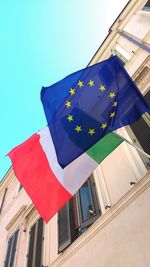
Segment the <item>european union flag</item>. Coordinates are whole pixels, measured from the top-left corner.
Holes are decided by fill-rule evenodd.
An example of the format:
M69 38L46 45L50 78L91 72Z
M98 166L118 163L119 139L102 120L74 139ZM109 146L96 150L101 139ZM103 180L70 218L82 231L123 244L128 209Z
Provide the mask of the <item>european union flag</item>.
M87 150L108 133L123 126L131 124L140 118L142 114L150 109L140 92L126 71L118 58L115 56L104 61L74 73L68 76L50 87L43 87L41 93L41 98L43 105L49 128L54 144L59 164L64 168L68 164Z

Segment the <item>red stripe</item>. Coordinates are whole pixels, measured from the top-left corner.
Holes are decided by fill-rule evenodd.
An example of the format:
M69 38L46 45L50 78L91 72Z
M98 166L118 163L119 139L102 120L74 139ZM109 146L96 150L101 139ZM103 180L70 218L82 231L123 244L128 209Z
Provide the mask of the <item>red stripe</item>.
M48 161L39 141L40 137L38 134L35 134L25 141L25 142L11 150L8 155L11 159L13 166L14 172L16 176L32 200L36 208L43 219L48 222L59 209L64 206L64 205L72 196L58 181L49 165Z

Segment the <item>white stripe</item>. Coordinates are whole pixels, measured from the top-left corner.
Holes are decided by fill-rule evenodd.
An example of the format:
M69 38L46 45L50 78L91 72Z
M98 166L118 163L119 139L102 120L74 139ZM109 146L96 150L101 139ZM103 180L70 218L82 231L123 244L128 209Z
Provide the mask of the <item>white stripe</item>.
M66 167L63 170L60 166L57 161L57 158L55 150L51 136L48 127L47 127L38 132L40 136L40 143L45 153L48 160L50 166L53 172L59 181L71 195L74 195L81 186L91 174L98 164L91 158L85 153L72 162Z

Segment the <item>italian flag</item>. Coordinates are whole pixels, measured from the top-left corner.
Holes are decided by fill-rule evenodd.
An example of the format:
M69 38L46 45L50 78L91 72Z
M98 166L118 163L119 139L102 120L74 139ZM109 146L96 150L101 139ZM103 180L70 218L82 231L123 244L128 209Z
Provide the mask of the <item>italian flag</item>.
M57 157L53 143L48 127L47 127L32 136L23 143L11 150L8 154L12 162L13 168L15 175L24 188L34 204L41 217L47 222L54 216L77 191L91 174L98 165L103 160L120 144L123 140L111 132L97 143L86 152L76 159L63 169L60 166L57 161Z

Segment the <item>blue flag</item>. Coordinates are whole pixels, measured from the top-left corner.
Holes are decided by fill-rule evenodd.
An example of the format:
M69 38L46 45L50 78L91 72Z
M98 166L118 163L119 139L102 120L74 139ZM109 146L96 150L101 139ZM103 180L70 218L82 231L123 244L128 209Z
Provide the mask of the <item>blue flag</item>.
M62 80L49 87L43 87L41 93L41 101L42 101L49 128L54 144L59 164L63 168L87 150L107 134L112 131L117 129L123 126L131 124L138 120L142 114L150 109L140 92L126 71L118 58L115 56L104 61L76 72L68 76Z

